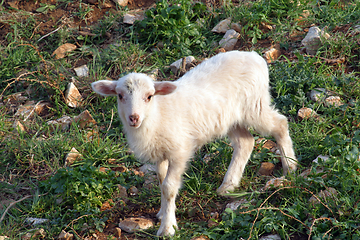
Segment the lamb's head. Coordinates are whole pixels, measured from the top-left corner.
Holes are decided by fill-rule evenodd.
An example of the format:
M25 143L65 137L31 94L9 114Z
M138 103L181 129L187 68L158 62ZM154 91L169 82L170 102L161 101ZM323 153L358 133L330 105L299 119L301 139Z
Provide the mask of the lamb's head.
M170 82L154 82L151 78L144 74L138 73L131 73L116 81L102 80L92 83L92 89L97 93L104 96L117 96L118 108L119 115L124 125L127 124L131 127L135 128L139 128L144 120L146 119L147 115L151 110L155 101L154 96L157 95L166 95L171 93L176 89L176 85Z

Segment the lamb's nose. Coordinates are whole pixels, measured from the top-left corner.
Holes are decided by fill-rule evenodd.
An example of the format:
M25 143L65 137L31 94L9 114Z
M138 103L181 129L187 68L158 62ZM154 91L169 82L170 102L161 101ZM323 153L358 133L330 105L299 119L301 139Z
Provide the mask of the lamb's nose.
M129 116L129 121L130 119L131 124L135 125L138 121L139 119L139 115L138 114L134 114Z

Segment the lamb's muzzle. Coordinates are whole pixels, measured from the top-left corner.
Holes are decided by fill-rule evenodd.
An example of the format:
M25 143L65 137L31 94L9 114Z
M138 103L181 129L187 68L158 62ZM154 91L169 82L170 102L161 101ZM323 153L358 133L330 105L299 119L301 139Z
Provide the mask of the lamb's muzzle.
M133 114L129 116L130 124L131 127L139 127L140 123L139 125L139 115L135 113L136 114Z
M177 226L175 212L175 199L181 184L181 177L185 170L187 163L197 149L213 139L227 134L234 149L232 159L222 184L216 191L220 194L225 194L234 190L240 182L244 168L253 150L254 139L247 128L251 127L261 134L274 136L280 150L284 174L296 170L297 163L288 129L287 118L275 110L271 103L268 68L264 59L255 52L245 52L233 51L219 54L205 61L174 82L155 82L145 74L137 73L131 73L115 81L101 80L92 84L93 90L103 96L120 95L117 102L118 110L129 145L139 159L156 163L161 192L161 207L157 216L162 219L157 235L173 235Z

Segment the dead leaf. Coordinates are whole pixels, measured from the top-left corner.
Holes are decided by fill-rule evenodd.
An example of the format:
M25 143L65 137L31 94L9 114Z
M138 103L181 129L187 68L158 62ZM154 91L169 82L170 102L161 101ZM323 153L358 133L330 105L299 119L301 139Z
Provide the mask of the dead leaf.
M100 211L103 211L111 209L114 205L114 203L112 199L109 199L109 200L103 203L100 209Z
M52 56L55 55L55 59L59 59L64 58L66 53L73 51L77 48L77 46L73 44L69 43L66 43L64 44L59 47L53 52Z

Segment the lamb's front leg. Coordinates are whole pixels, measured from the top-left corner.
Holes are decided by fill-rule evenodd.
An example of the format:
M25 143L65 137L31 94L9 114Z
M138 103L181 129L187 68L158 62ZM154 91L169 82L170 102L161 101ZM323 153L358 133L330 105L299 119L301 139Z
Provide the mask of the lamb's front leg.
M177 229L177 225L175 213L176 207L175 202L176 196L181 185L181 176L185 170L186 164L187 159L179 159L175 160L169 160L169 164L167 173L165 178L161 185L161 209L159 214L162 215L160 228L157 233L158 236L175 235L175 229Z
M161 190L161 207L157 215L158 219L162 219L163 213L163 208L164 210L163 204L165 204L164 195L163 197L162 190L162 185L167 174L168 170L169 161L167 159L165 160L159 162L158 161L156 166L157 168L157 176L159 181L159 185Z

